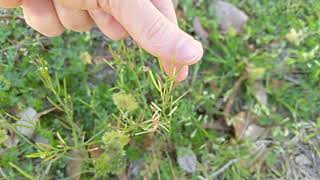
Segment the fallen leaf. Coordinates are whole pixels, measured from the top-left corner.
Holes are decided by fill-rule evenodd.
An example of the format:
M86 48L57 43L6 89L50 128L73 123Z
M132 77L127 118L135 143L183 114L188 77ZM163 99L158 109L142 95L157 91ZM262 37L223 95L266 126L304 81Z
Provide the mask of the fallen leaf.
M128 173L124 172L119 175L118 176L118 180L128 180L127 174Z
M68 163L66 168L68 177L72 180L80 180L81 176L81 172L82 166L85 160L88 156L87 152L84 150L75 150L71 152L70 158L71 158Z
M18 131L25 136L29 138L31 138L35 129L35 127L39 117L36 115L38 114L36 110L31 107L29 107L27 108L18 114L18 117L20 117L20 120L16 122L17 130Z
M177 154L178 163L181 169L182 169L188 173L194 173L196 170L197 159L195 154L192 150L188 148L182 147L183 148L179 148L178 147Z
M252 90L255 97L261 106L266 107L268 103L268 97L265 86L263 85L262 81L256 81L252 83Z
M7 145L5 146L9 148L13 147L16 147L18 145L19 141L20 141L18 136L12 131L9 131L10 133L9 139L7 141L5 145Z
M258 140L254 142L252 147L250 149L250 155L251 155L249 159L244 159L240 161L241 166L245 168L250 169L251 172L255 172L259 169L261 169L261 167L266 160L270 153L271 149L271 148L267 147L271 144L266 140Z
M250 86L252 90L252 93L259 103L261 105L264 107L266 107L268 103L268 97L265 86L264 85L262 81L265 75L266 69L261 67L257 67L253 64L248 62L246 64L246 71L248 75L249 83Z
M240 112L233 117L230 120L234 128L236 138L238 139L245 140L256 140L260 137L265 133L266 129L262 127L257 124L258 120L258 116L248 111L243 111L241 112Z
M41 116L45 115L51 112L57 108L52 108L39 113L33 108L31 107L29 107L24 110L20 112L17 114L18 118L21 118L15 123L16 129L17 131L28 138L32 138L32 137L34 133L36 124ZM17 134L13 131L9 131L10 136L6 144L7 147L16 147L20 140Z
M208 33L203 27L198 17L195 17L193 20L193 27L197 36L198 36L203 44L208 45L209 43L208 39L209 35Z
M153 136L146 134L146 136L144 137L144 141L143 145L144 143L144 148L149 151L151 151L155 144L154 141L155 143L155 139L153 139Z
M243 29L249 18L248 17L245 13L230 3L219 0L211 0L211 7L215 13L216 16L219 23L220 28L222 32L222 33L226 33L233 29L238 33L240 33Z
M136 161L132 161L129 166L127 175L129 180L134 179L138 179L139 175L143 169L144 167L144 161L142 160L138 160Z
M36 124L41 116L45 115L51 112L57 108L51 108L42 112L38 113L37 112L34 108L30 107L28 107L17 115L20 119L20 120L16 122L17 130L18 131L22 134L29 138L31 138L35 129Z
M94 144L92 144L92 146L91 144L89 148L90 156L90 157L94 159L99 157L100 156L104 153L104 150L102 149L98 146Z
M271 82L272 91L277 91L278 90L285 85L285 81L281 80L273 79Z

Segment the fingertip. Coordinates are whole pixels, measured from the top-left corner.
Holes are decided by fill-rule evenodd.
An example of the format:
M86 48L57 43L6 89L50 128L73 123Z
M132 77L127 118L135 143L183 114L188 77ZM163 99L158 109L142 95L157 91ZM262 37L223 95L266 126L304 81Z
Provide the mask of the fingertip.
M93 27L94 23L87 11L83 10L69 8L55 1L54 0L54 5L58 16L62 25L67 29L78 32L84 32L88 31Z
M185 80L188 76L189 71L189 67L187 66L183 66L181 70L177 73L175 80L175 82L180 82Z
M39 31L37 31L45 36L49 37L50 38L56 37L62 35L64 33L64 29L58 29L60 30L53 31L47 32L49 31L42 31L44 32Z
M203 58L203 53L204 53L202 44L198 41L194 40L191 36L187 35L187 38L186 36L181 38L182 39L178 40L176 47L176 61L181 64L187 65L191 65L196 63L201 60L202 56Z
M164 70L167 75L168 76L174 79L175 82L180 82L186 79L188 75L189 67L190 66L185 65L177 64L173 61L161 59L161 64Z
M64 32L64 28L61 23L56 13L56 11L52 1L32 0L26 0L28 1L23 1L23 11L26 23L31 27L42 34L49 37L54 37L60 35Z
M64 24L64 27L67 29L77 32L86 32L90 31L93 26L93 23L89 23L91 24L80 25L82 24Z
M26 23L35 30L45 36L50 37L55 37L60 35L64 32L64 28L60 25L61 24L55 23L55 21L50 19L46 19L49 24L53 21L53 23L50 24L52 24L51 27L48 27L44 25L41 23L38 22L42 20L43 19L34 18L36 17L25 16Z

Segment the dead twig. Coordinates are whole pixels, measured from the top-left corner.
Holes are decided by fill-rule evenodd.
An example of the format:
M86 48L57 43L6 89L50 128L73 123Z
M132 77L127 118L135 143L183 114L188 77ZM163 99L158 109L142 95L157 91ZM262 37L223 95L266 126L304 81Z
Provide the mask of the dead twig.
M218 170L210 175L209 178L210 179L212 179L218 176L231 166L239 161L238 159L233 159L231 160L226 164Z
M41 177L41 180L45 180L47 176L48 176L52 166L52 162L54 161L51 160L45 170L45 171Z
M47 114L48 114L53 111L57 109L58 108L54 107L52 108L51 108L39 113L37 113L36 118L39 118Z

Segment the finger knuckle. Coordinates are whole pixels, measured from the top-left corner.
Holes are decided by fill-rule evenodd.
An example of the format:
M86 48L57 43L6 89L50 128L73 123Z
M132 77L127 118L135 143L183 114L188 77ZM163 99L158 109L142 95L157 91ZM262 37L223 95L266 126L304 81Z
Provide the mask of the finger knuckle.
M165 22L161 16L157 16L159 17L155 18L151 24L147 26L147 28L145 30L144 34L143 34L145 38L152 42L161 42L165 37L167 27L168 27L166 22Z

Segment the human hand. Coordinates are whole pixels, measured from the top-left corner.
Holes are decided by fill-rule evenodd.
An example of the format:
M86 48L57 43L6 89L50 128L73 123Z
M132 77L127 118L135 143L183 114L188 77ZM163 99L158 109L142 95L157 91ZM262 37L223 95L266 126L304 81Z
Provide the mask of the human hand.
M60 35L65 28L80 32L89 30L95 23L101 30L106 35L112 39L116 40L125 38L130 35L140 46L155 56L159 57L162 65L168 75L172 75L175 70L177 73L176 78L178 82L187 78L189 65L194 64L200 60L203 54L202 44L195 40L189 35L179 29L173 5L171 0L0 0L0 7L10 8L22 5L23 11L27 24L44 35L51 37Z

